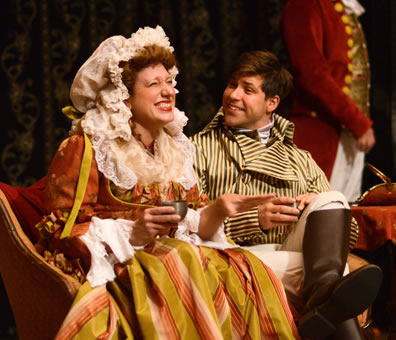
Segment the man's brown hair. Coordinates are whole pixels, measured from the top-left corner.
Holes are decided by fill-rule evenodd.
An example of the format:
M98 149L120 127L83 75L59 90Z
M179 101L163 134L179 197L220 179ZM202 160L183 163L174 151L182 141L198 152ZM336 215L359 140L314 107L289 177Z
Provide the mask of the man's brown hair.
M249 51L251 52L246 52L241 55L234 64L230 73L230 79L237 79L244 76L259 76L263 78L261 88L268 99L277 95L282 99L286 97L290 92L293 86L293 78L287 69L282 66L276 55L268 51Z

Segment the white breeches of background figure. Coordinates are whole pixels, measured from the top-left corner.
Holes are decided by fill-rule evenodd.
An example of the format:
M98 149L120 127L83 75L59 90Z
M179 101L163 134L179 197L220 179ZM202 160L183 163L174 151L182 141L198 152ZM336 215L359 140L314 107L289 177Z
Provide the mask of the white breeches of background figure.
M304 210L301 215L297 223L291 226L290 232L282 245L274 244L263 244L252 246L248 246L242 247L255 255L274 271L283 284L288 298L295 308L299 309L300 305L299 293L302 283L304 275L304 269L302 247L306 223L308 215L313 211L320 210L350 208L346 199L342 193L335 191L331 191L318 194ZM344 274L349 272L347 267Z
M349 202L355 202L361 195L362 180L363 174L365 157L364 153L357 148L357 142L354 136L349 131L341 130L340 138L335 161L330 180L330 185L332 189L343 193Z

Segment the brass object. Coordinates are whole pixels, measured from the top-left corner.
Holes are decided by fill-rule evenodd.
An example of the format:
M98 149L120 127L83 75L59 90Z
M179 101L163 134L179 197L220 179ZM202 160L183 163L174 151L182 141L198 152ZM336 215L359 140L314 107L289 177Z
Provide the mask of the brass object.
M358 206L379 205L396 205L396 183L392 183L391 179L370 163L366 163L366 167L373 173L377 176L384 182L374 186L367 190L358 200Z

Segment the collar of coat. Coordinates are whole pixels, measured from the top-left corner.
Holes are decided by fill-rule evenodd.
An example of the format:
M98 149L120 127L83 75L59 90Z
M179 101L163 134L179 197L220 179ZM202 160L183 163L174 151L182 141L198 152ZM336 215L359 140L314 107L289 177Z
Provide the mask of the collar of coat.
M274 121L274 125L271 130L271 134L267 146L258 141L242 133L234 134L231 128L224 124L224 114L221 107L219 111L209 124L202 130L201 134L205 134L217 129L221 130L221 138L229 139L237 143L240 153L234 148L229 148L230 157L239 165L241 171L252 171L256 172L283 180L292 181L299 181L295 170L291 162L296 163L292 158L295 153L296 147L293 142L294 124L273 112ZM243 155L241 160L240 152Z

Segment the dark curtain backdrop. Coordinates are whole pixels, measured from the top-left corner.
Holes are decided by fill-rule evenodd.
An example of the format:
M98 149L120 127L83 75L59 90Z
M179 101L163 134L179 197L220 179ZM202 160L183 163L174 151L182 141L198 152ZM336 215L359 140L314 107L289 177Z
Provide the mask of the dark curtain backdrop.
M0 51L1 64L0 79L2 86L1 97L3 121L0 125L0 180L14 185L25 186L35 181L45 174L52 158L61 140L67 136L70 123L61 113L61 108L69 104L69 88L76 72L102 40L110 36L118 34L128 36L140 27L161 25L169 36L178 58L180 73L177 87L180 92L177 99L177 107L185 112L190 119L185 131L188 136L199 130L208 122L220 105L227 72L231 64L242 51L254 49L269 49L277 53L283 62L287 65L278 30L279 15L285 0L112 0L2 0L0 19L1 40ZM367 10L362 19L368 40L373 74L373 115L378 142L377 147L367 158L389 175L395 177L394 153L396 128L396 96L391 95L395 85L392 81L392 60L396 53L392 36L391 17L384 14L394 12L394 1L380 0L360 0ZM366 185L376 184L377 178L367 175ZM287 101L280 109L280 113L287 115Z
M1 19L2 44L1 49L2 82L5 86L1 94L3 115L6 119L1 126L1 180L12 184L25 186L44 175L60 142L67 134L71 122L61 114L61 108L69 104L69 88L76 72L80 66L90 55L101 41L112 35L120 34L128 37L140 27L161 25L169 36L171 43L175 48L179 66L177 107L188 114L189 122L185 131L189 136L203 127L220 106L227 70L232 62L243 50L268 48L268 46L277 44L277 20L281 6L280 1L208 0L177 0L173 1L157 0L150 1L134 0L18 0L2 2Z

